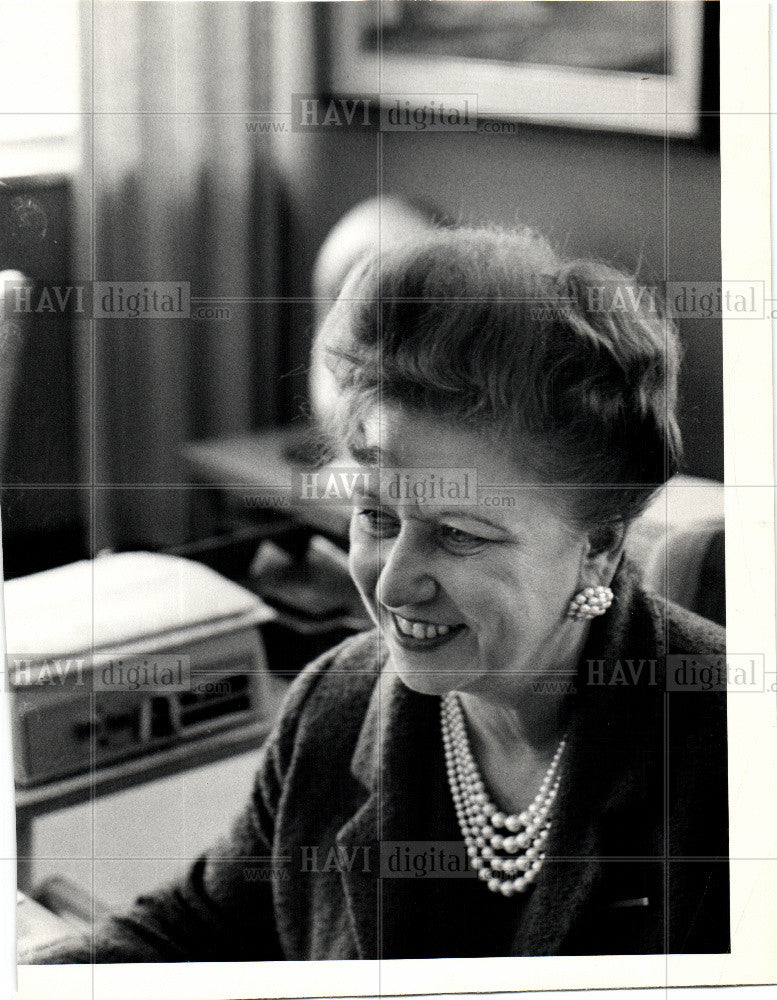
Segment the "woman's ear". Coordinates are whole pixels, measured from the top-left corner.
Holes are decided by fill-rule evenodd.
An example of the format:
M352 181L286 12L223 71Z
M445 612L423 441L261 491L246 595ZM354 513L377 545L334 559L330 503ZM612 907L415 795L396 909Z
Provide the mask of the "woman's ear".
M614 575L623 553L627 528L621 523L616 523L595 528L589 532L587 549L584 556L583 579L592 584L609 585Z

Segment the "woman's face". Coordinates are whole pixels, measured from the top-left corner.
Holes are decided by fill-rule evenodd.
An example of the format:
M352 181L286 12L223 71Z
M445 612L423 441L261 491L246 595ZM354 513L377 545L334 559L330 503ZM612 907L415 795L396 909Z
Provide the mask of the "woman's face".
M571 597L584 585L594 581L586 573L588 545L585 535L562 518L504 448L473 430L402 407L383 407L366 426L366 441L353 454L360 465L389 467L382 489L358 496L352 515L350 537L350 569L354 581L389 650L391 664L408 687L427 695L457 690L510 698L519 696L550 671L574 670L588 627L565 616ZM471 504L449 503L450 494L466 489L463 470L475 470L479 487L476 501L470 471ZM423 504L414 498L425 491L427 499ZM422 480L427 486L405 486ZM414 499L396 499L406 492Z

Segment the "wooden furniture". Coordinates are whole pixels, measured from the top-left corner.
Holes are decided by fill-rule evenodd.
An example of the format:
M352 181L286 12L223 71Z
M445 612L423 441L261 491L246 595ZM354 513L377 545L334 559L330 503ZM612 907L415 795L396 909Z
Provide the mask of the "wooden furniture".
M219 507L244 518L270 511L287 517L295 523L314 529L342 542L347 541L350 510L347 506L325 502L317 503L300 497L300 476L319 467L320 452L310 427L303 425L189 443L185 446L183 454L192 480L196 485L210 487L212 501Z

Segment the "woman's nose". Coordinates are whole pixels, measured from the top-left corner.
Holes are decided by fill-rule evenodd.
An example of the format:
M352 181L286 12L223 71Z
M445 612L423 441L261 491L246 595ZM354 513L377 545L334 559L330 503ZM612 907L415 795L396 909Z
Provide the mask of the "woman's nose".
M427 602L436 596L438 588L437 582L429 572L429 559L425 556L417 542L413 540L409 533L402 532L386 546L385 555L377 586L377 598L383 605L393 609L398 609Z

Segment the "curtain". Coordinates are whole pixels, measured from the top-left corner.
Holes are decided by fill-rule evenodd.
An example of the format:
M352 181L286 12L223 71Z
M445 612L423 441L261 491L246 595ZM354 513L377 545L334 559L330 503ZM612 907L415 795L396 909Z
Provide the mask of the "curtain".
M269 110L269 13L267 4L243 2L100 2L81 4L85 151L77 188L77 268L80 280L94 281L93 315L81 319L77 342L82 466L88 492L91 549L166 546L185 540L190 493L180 451L185 440L239 432L274 421L278 416L277 323L277 200L269 136L250 132L245 121ZM175 282L181 296L191 295L191 317L167 316L158 305L166 288L159 282ZM145 295L145 315L131 316L120 290Z

